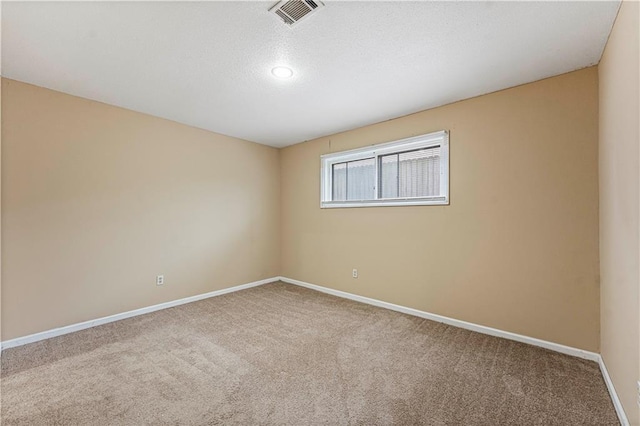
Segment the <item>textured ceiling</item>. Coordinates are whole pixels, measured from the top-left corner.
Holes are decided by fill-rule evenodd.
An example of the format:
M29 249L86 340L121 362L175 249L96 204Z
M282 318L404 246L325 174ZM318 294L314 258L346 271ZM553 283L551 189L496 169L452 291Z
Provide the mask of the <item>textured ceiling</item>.
M267 11L275 2L82 2L61 3L2 2L2 76L150 114L224 134L274 146L284 146L593 65L599 61L620 2L326 2L326 6L291 30ZM295 74L291 80L276 80L269 71L278 64L293 67Z

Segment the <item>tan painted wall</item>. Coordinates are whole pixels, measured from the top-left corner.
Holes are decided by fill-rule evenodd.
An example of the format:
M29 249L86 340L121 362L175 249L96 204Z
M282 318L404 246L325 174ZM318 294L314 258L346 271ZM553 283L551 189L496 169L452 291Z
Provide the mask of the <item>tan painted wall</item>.
M596 352L599 345L598 187L597 167L598 131L597 68L590 68L404 117L288 147L281 152L282 225L283 231L282 272L283 276ZM388 207L337 209L319 209L320 155L444 129L450 130L450 206ZM358 267L360 278L351 278L351 269Z
M4 341L3 340L2 335L2 308L1 310L2 302L1 294L2 284L2 264L1 260L2 256L1 249L2 246L1 241L2 240L1 233L1 225L0 227L0 342ZM1 164L2 140L1 129L0 131L0 200L1 200L1 194L2 179ZM2 109L1 105L2 103L1 96L2 90L0 85L0 130L2 126L2 120L1 113ZM0 48L2 44L1 37L2 30L1 27L1 10L2 8L0 4ZM0 219L2 215L2 205L1 201L0 202ZM1 53L0 55L0 70L1 68Z
M599 157L600 183L600 245L601 279L601 353L631 425L640 425L640 415L636 401L636 381L640 379L640 237L640 173L640 107L639 103L640 55L639 2L624 2L622 5L599 67L600 135Z
M279 275L279 153L276 149L201 130L154 117L13 81L2 79L2 264L2 336L4 340L74 323ZM155 287L155 276L165 275L165 287Z

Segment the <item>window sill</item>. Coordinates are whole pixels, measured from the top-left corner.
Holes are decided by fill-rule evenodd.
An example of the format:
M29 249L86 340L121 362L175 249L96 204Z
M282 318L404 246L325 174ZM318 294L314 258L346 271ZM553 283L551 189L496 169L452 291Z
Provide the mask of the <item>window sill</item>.
M389 200L352 201L322 202L320 208L343 208L366 207L387 207L410 206L446 205L449 205L449 201L447 197L432 197L428 198L397 199Z

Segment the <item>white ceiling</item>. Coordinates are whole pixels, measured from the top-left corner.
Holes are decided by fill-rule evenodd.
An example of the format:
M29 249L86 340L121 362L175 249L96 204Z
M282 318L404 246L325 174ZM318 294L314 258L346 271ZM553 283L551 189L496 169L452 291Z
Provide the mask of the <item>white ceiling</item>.
M353 128L589 66L598 63L620 2L326 2L326 6L291 30L267 11L276 2L97 2L6 2L2 2L2 76L162 117L212 131L278 147ZM289 65L296 73L291 80L277 80L269 72L275 65Z

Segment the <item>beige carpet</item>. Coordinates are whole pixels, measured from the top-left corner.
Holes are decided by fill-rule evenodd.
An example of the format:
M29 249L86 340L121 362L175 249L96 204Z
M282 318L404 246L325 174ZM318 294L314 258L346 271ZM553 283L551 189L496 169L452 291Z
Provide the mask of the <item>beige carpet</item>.
M217 424L350 425L614 425L618 422L597 364L519 343L488 336L338 298L283 283L275 283L117 322L6 351L2 355L1 407L2 425L213 425Z

